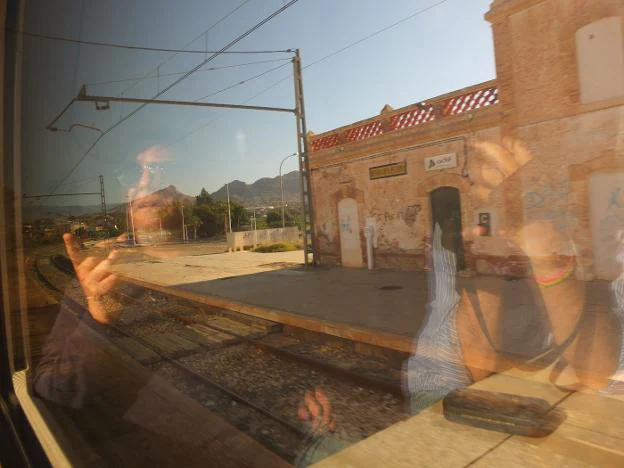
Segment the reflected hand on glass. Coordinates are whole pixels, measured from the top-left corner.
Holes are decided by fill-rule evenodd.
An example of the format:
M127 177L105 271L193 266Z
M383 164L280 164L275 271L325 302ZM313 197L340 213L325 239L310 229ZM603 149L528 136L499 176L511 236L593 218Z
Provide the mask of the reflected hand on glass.
M483 202L488 200L491 192L512 176L521 168L534 158L531 153L522 141L508 137L504 137L500 144L488 141L476 141L472 143L473 147L478 150L481 157L480 159L482 163L479 167L470 171L469 178L473 184L472 191L477 198Z
M84 257L80 252L71 234L66 233L63 237L67 253L71 260L78 280L87 300L89 311L93 319L103 324L109 323L113 318L106 310L102 302L101 298L111 290L115 283L117 278L110 270L112 263L117 257L117 251L112 251L107 258L102 260L92 256Z
M332 412L331 404L327 396L319 386L313 391L306 391L303 402L298 411L299 420L310 422L312 432L318 435L335 431L335 421Z

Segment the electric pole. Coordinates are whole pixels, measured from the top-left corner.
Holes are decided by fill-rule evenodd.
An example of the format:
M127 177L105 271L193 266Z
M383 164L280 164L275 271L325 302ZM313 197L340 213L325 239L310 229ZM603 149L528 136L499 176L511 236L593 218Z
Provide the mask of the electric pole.
M293 66L295 97L295 113L297 125L297 140L298 150L302 200L303 218L302 226L304 242L304 260L305 266L308 266L310 252L312 255L312 265L317 266L318 258L315 252L314 231L314 220L310 189L311 189L308 151L307 134L302 78L300 52L297 48L295 57L293 59Z
M107 216L107 212L105 195L104 180L103 175L100 175L99 174L101 203L102 213L105 219Z
M133 210L132 197L129 198L130 213L130 217L132 233L132 243L135 248L137 244L136 239L135 225L134 223Z
M185 225L184 210L184 206L185 205L181 204L182 226L182 240L184 241L188 240L186 238Z
M227 196L228 215L229 227L229 231L231 234L232 230L232 224L231 213L230 200L229 187L229 183L226 184Z

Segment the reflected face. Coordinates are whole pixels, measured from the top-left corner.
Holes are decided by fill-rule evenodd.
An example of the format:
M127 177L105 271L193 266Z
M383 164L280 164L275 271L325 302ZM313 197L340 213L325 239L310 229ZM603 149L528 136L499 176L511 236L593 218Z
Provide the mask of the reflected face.
M137 155L136 162L138 171L134 174L138 174L135 185L129 188L128 196L132 203L133 220L135 231L154 229L162 218L172 214L175 209L174 205L166 200L161 195L153 193L163 186L164 178L164 171L161 164L170 161L169 154L159 147L151 147Z

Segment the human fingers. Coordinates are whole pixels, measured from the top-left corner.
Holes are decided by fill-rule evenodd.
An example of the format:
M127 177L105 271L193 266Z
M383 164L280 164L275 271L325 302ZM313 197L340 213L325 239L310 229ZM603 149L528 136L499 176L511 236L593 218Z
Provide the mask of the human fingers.
M94 267L91 270L87 275L86 279L91 285L98 282L110 274L110 269L113 263L107 258L101 261Z
M511 176L520 166L520 165L509 151L501 145L493 142L485 141L476 141L472 143L473 147L480 151L480 155L484 158L485 161L500 171L505 178Z
M533 159L533 155L525 144L520 140L516 138L504 137L502 140L502 144L513 157L520 166L523 166Z
M82 261L74 264L75 271L79 281L83 282L87 276L93 269L98 263L98 259L91 256L86 258Z
M307 421L310 419L310 415L304 406L300 406L298 409L298 415L299 419L303 421Z
M330 426L332 425L331 404L328 398L321 388L317 388L315 391L315 399L320 405L322 409L322 420L323 426L332 429Z
M110 291L114 285L117 279L117 275L111 274L98 282L97 287L95 291L96 295L103 295Z
M492 191L492 189L480 184L475 184L471 187L471 191L475 198L481 203L487 202Z
M63 240L65 245L66 251L72 262L75 269L81 262L81 257L78 249L75 242L74 236L70 233L64 233L63 236Z
M487 163L483 163L475 167L470 170L470 179L475 183L490 189L496 188L499 185L506 179L503 173L491 164Z
M314 431L318 430L321 422L320 417L322 409L314 397L311 391L306 391L304 398L305 403L307 410L311 416L312 420L312 427Z

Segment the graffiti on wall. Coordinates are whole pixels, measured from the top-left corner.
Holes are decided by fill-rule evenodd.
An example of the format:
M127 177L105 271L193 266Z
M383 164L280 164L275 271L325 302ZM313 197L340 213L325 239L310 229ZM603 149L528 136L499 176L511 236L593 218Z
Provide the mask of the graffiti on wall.
M565 232L573 229L576 221L574 216L568 211L569 198L571 194L571 189L570 184L567 180L562 182L551 180L549 177L543 176L531 178L529 182L530 191L524 192L523 197L525 216L527 221L537 220L541 221L546 220L550 221L560 231Z
M419 248L422 228L418 223L419 216L422 211L421 205L417 204L412 204L398 209L381 211L374 211L370 214L375 218L378 231L378 242L381 248L408 250Z
M415 223L421 210L421 206L416 204L417 205L411 205L406 207L405 211L404 220L405 224L412 227Z
M594 257L594 266L596 277L603 279L613 279L622 273L620 263L623 249L622 240L622 234L624 230L624 173L613 173L609 174L595 174L590 179L590 194L591 202L590 209Z
M352 218L348 215L344 217L341 217L340 222L340 229L342 233L346 233L351 234L353 233L353 229L351 219Z

